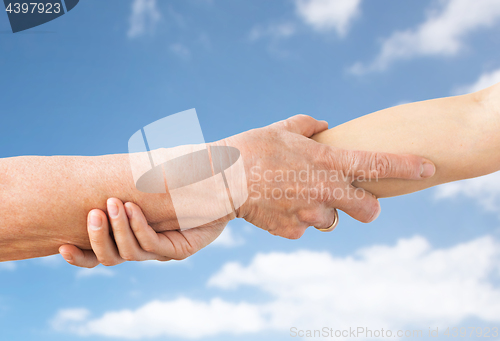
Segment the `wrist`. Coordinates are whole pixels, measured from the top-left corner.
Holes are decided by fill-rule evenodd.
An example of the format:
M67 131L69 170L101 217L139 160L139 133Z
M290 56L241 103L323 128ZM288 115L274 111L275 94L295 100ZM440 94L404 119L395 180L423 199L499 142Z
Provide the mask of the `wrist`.
M228 196L231 202L233 209L233 214L230 215L230 220L237 218L243 218L248 214L249 208L249 204L248 195L249 191L248 180L250 172L252 160L244 144L239 143L238 139L233 136L206 145L211 149L211 162L219 165L222 158L222 166L216 166L213 168L215 173L219 172L221 168L224 169L224 178Z

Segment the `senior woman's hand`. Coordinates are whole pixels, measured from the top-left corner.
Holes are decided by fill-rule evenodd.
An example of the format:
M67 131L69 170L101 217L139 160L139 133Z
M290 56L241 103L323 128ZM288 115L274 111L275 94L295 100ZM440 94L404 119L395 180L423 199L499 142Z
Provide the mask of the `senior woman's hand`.
M380 212L379 202L373 195L351 185L354 180L362 181L371 179L394 178L417 180L430 177L436 172L432 161L417 156L344 150L313 141L310 137L329 128L326 121L318 121L306 115L298 115L263 128L251 130L220 141L216 144L232 146L239 149L244 160L247 179L249 197L245 204L237 211L237 216L275 235L293 239L300 238L308 226L323 228L331 226L335 217L335 209L340 209L359 221L367 223L376 219Z

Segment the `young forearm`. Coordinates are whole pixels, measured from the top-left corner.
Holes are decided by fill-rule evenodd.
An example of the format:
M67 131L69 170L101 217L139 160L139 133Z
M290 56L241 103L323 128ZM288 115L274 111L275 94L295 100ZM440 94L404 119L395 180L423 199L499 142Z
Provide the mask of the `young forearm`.
M0 233L0 261L38 257L57 253L60 245L68 243L83 248L90 248L86 226L87 213L94 208L106 209L106 200L110 197L116 197L124 201L135 202L142 208L148 220L154 228L155 224L173 219L175 224L175 217L167 194L150 194L139 192L135 187L130 170L128 154L91 157L58 156L50 157L29 156L4 159L0 160Z
M387 197L406 194L443 183L484 175L500 169L500 88L500 84L474 94L432 100L407 104L379 111L351 121L314 136L316 141L328 144L339 148L420 155L433 161L436 166L436 174L429 179L418 181L385 179L375 182L359 182L354 185L368 190L378 197Z

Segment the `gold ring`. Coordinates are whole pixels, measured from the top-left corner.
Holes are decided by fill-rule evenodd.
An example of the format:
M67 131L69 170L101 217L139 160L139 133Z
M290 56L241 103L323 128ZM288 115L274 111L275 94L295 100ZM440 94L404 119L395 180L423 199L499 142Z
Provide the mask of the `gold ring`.
M338 224L339 221L338 212L335 208L334 210L334 220L332 224L327 228L322 228L314 227L318 230L322 232L329 232L334 230Z

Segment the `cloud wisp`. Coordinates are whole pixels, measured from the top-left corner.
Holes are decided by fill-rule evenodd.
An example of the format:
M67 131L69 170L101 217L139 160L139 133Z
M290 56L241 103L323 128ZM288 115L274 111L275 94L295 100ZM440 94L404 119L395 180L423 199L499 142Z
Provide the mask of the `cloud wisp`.
M245 241L244 240L241 236L235 233L235 229L232 225L228 225L221 234L214 242L209 245L212 246L230 248L235 247L243 245Z
M467 85L461 86L454 90L452 94L459 95L463 94L472 93L478 91L491 86L497 83L500 83L500 69L499 69L483 73L474 83Z
M7 261L9 262L0 262L0 271L3 270L15 270L17 267L16 262L12 261Z
M496 172L485 176L449 183L438 186L435 193L435 197L438 199L446 199L462 197L466 197L472 199L486 211L495 212L500 212L500 172Z
M187 60L191 58L191 53L189 49L184 45L180 43L174 43L169 46L171 52L178 56L180 58L184 60Z
M482 28L487 28L497 24L500 19L500 2L495 0L472 1L468 0L447 0L443 1L436 1L436 6L428 12L427 19L416 27L401 31L397 31L383 41L379 54L370 64L357 63L351 67L350 71L356 74L361 74L372 71L382 71L386 69L393 63L399 60L406 60L423 56L453 56L458 54L463 48L465 44L464 40L471 33Z
M76 273L76 278L85 278L98 276L111 277L115 275L115 272L103 266L100 265L94 268L85 268L79 269Z
M316 31L323 32L335 31L340 37L344 37L347 33L354 19L359 15L360 11L361 0L296 0L295 3L297 15L302 19L304 23L310 26Z
M130 25L127 34L129 38L135 38L143 35L147 33L152 33L160 19L161 19L161 15L157 7L156 0L135 0L132 4L132 12L130 18Z
M296 19L264 25L257 25L253 27L249 34L249 40L254 41L266 37L274 40L288 38L296 34L299 30L299 22L319 33L326 33L335 32L338 36L342 38L346 36L353 22L360 15L361 0L294 0Z

